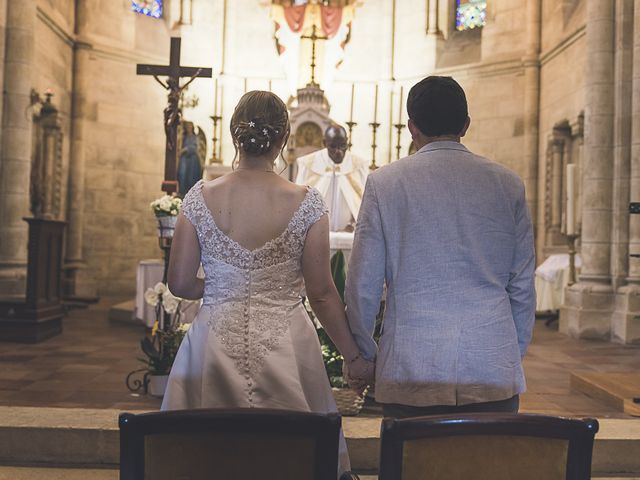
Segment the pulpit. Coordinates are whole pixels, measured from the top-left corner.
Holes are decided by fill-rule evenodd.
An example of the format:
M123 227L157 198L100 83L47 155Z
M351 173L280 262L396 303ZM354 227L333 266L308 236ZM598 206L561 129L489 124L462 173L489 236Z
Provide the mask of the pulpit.
M28 223L28 255L26 292L24 296L0 299L0 340L30 343L39 342L62 332L62 319L64 315L64 309L61 302L61 282L63 242L66 222L60 220L62 216L61 186L62 182L62 136L57 109L51 102L52 93L48 93L43 101L36 92L32 92L32 106L40 106L39 111L33 116L34 126L34 148L31 169L30 197L32 217L23 219Z
M0 301L0 340L30 343L36 343L61 333L64 311L61 301L61 287L62 247L66 222L34 218L25 218L29 226L27 288L25 297Z

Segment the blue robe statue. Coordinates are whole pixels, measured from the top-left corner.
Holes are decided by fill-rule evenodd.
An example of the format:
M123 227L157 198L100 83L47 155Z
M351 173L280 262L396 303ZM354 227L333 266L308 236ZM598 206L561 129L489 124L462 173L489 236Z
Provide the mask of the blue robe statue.
M190 134L183 137L182 150L180 156L177 177L179 184L179 192L182 197L202 178L202 167L198 155L198 137L194 134Z

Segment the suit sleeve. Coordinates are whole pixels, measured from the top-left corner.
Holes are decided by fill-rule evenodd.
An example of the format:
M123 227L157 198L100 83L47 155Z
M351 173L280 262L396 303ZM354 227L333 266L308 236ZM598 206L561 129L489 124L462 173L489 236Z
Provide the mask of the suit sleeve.
M516 203L515 220L516 244L509 281L507 288L511 306L512 314L515 324L521 356L525 354L531 339L535 318L536 295L534 286L535 256L533 230L529 210L526 204L524 186L521 184L518 200Z
M385 277L386 251L379 206L372 177L368 177L357 222L353 249L350 259L345 292L345 300L347 307L347 315L351 331L364 357L370 360L375 358L377 351L377 346L373 338L376 318L379 311Z

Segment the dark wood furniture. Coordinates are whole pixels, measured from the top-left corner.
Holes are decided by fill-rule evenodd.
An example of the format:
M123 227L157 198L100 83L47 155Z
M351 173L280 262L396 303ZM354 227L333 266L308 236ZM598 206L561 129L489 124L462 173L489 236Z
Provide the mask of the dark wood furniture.
M162 480L185 478L192 480L255 480L281 480L285 479L308 480L336 480L338 468L338 447L341 418L336 414L323 414L261 409L201 409L191 410L157 412L135 415L126 412L120 416L120 480L141 480L147 478Z
M535 415L482 413L451 416L436 416L401 419L384 418L381 430L381 451L380 480L448 480L452 479L497 480L588 480L590 476L593 442L598 429L598 422L593 419L581 420Z
M18 298L0 298L0 341L35 343L45 340L62 332L62 322L65 312L61 302L61 275L65 222L40 218L24 218L29 225L27 278L26 295Z

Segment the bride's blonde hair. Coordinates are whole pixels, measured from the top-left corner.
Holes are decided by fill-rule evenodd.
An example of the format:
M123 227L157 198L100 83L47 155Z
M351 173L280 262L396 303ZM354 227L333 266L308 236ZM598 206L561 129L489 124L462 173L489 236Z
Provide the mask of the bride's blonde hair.
M289 117L286 105L280 98L271 92L263 91L250 91L243 95L235 108L230 124L230 129L235 151L234 164L240 150L249 155L262 155L268 153L288 135L290 131ZM286 141L282 146L280 154L282 156Z

